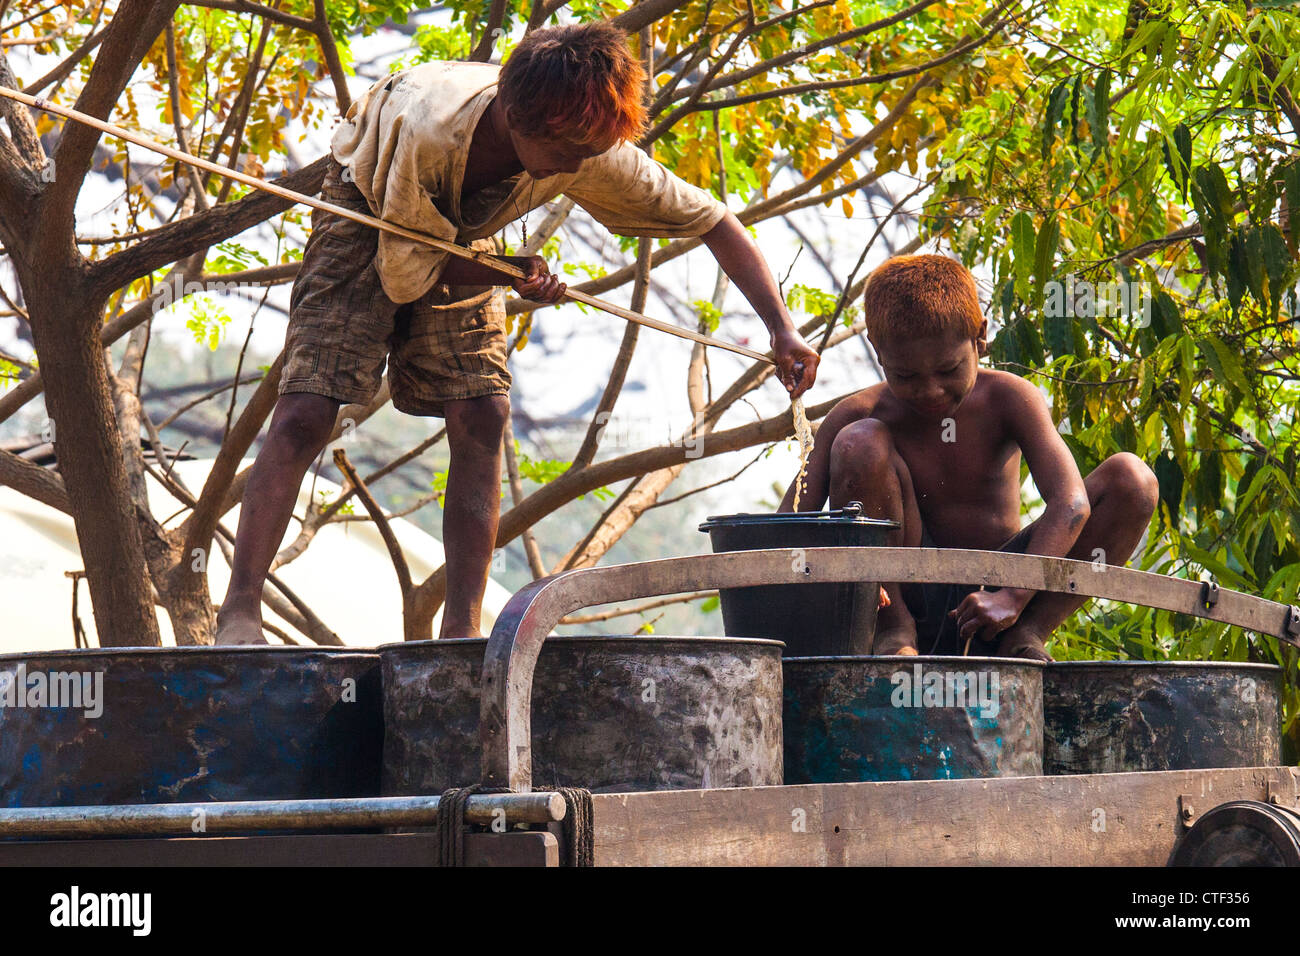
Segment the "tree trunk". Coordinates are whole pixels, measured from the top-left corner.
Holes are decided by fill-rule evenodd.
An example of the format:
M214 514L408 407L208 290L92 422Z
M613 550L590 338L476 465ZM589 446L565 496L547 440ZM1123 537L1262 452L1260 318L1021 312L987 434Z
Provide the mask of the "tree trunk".
M74 262L55 263L36 270L15 259L28 305L31 328L46 386L46 405L51 424L59 470L65 484L91 596L93 611L101 646L160 646L161 640L154 609L141 532L131 500L104 350L100 342L99 327L105 299L91 300L82 269Z

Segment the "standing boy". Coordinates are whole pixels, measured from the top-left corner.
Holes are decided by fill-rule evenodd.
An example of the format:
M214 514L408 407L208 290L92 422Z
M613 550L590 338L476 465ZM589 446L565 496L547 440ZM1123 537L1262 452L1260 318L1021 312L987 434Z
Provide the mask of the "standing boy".
M780 379L795 398L813 385L818 358L795 331L764 258L734 215L710 195L678 179L632 144L645 126L644 73L617 27L598 23L533 31L521 42L503 69L489 64L439 62L419 65L378 82L352 107L331 141L332 166L322 186L323 198L419 231L491 251L494 233L563 193L613 232L658 237L699 236L768 327ZM369 402L380 384L385 362L394 406L409 414L445 417L450 455L443 524L448 586L441 637L480 636L480 611L500 513L500 449L509 406L502 284L537 302L557 303L566 290L538 257L511 257L528 278L513 281L490 268L317 209L293 293L279 400L243 500L229 590L218 616L218 644L262 643L260 600L264 579L287 526L302 477L330 437L340 404Z
M867 516L899 521L890 545L1011 551L1123 565L1129 559L1148 524L1159 496L1152 469L1131 453L1116 453L1083 479L1037 388L1017 375L978 367L986 349L987 322L981 314L974 278L959 262L940 255L919 255L891 258L871 274L864 291L865 325L886 379L843 400L828 414L817 432L800 508L818 510L829 495L832 508L859 499ZM880 608L873 654L981 654L1051 660L1043 647L1054 629L1086 601L1083 597L1010 588L984 590L941 584L911 585L885 584L890 603ZM1022 454L1046 508L1035 521L1020 529L1020 466ZM791 511L793 483L779 510Z

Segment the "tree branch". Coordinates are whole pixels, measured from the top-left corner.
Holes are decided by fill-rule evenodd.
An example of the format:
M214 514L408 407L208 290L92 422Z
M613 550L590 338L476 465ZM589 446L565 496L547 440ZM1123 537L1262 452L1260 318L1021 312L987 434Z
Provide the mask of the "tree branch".
M300 267L300 261L280 265L218 275L205 275L196 280L189 279L183 271L172 270L156 287L152 296L140 302L103 326L100 341L103 346L110 345L148 319L158 310L160 300L170 295L174 281L178 276L182 290L194 280L206 289L224 283L257 284L283 281L294 276ZM39 371L24 380L0 397L0 422L4 421L44 390L43 377Z
M206 549L215 532L217 523L224 510L223 505L239 464L257 436L266 418L274 407L278 398L278 388L285 355L281 351L264 376L219 450L194 509L179 530L185 541L183 553L188 554L197 548Z
M88 79L75 105L76 110L106 121L129 81L155 40L174 16L180 0L123 0L105 31L105 37ZM72 243L75 201L89 169L100 134L98 129L79 122L66 122L63 127L53 159L58 174L42 196L40 213L44 236L38 243L50 261L67 259L66 250L54 247Z
M488 13L487 19L483 26L483 32L478 41L469 55L468 60L478 62L487 62L491 59L496 39L496 31L501 28L506 10L506 0L491 0Z
M650 610L681 603L688 603L717 595L717 590L705 590L688 594L655 599L639 604L626 607L617 607L606 611L566 616L559 621L559 625L572 625L596 623L610 620L615 618L643 613Z
M92 280L100 289L119 289L167 264L186 258L197 251L213 246L284 211L293 204L282 198L259 190L232 203L224 203L157 230L147 239L90 265ZM308 166L272 181L281 186L308 195L318 194L330 157L324 156Z
M313 28L323 52L327 68L334 86L337 105L341 116L347 113L352 103L346 80L346 75L338 53L337 45L329 24L324 0L314 0L315 19Z
M388 520L383 511L350 462L344 449L336 448L333 453L334 462L348 480L351 489L361 500L367 512L376 526L388 551L395 569L404 604L408 600L413 587L410 571L403 552Z
M30 110L26 105L7 98L0 98L0 116L7 120L14 145L33 170L39 169L46 163L46 155L42 145ZM0 50L0 84L10 89L19 89L19 83L12 72L6 55Z
M246 0L189 0L190 5L230 11L240 13L250 13L267 20L304 30L308 32L314 32L314 21L310 19Z
M628 33L635 33L682 7L686 6L691 0L645 0L611 19L611 23Z
M62 479L56 474L11 452L0 450L0 486L8 486L26 496L41 502L66 514L71 514L70 505Z

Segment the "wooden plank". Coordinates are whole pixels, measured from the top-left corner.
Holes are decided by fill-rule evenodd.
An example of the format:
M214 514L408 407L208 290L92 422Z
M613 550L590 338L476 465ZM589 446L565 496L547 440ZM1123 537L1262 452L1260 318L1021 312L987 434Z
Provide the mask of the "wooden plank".
M1289 792L1300 771L1281 767L942 781L857 783L719 790L594 795L596 865L1009 865L1164 866L1180 835L1179 796L1189 795L1197 815L1232 799L1264 800L1272 780L1272 792Z
M437 858L437 834L430 832L394 834L334 834L249 837L209 837L0 843L0 867L232 866L434 866ZM558 867L558 841L550 832L520 832L501 834L466 834L467 866L507 866Z

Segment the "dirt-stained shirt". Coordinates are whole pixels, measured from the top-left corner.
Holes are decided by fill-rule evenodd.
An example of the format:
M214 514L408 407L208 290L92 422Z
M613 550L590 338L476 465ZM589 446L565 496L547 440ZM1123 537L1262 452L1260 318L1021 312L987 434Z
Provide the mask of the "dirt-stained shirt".
M564 193L612 232L629 236L682 237L701 235L721 221L727 207L706 191L686 183L627 141L583 162L578 171L534 181L527 170L473 195L470 209L461 207L461 193L470 142L478 121L495 97L500 67L489 64L435 61L408 68L376 83L352 105L330 142L333 156L346 167L376 216L399 225L461 243L491 236L515 219ZM423 243L380 231L376 264L386 296L398 304L418 299L436 283L449 254Z

